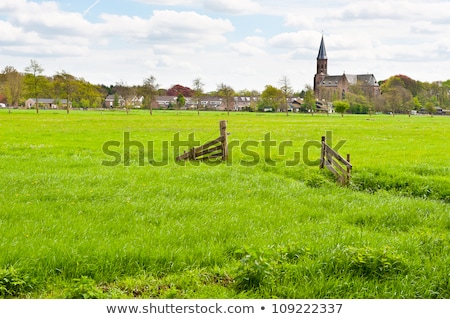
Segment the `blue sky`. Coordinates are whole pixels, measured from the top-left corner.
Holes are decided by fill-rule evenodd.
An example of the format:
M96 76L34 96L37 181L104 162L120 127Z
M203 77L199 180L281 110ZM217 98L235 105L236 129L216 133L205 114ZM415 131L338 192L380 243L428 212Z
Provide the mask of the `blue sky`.
M201 77L207 91L213 90L221 83L228 84L236 90L251 89L262 91L265 85L278 85L282 76L286 75L297 92L312 84L317 54L322 33L325 39L329 62L329 74L355 73L373 73L378 80L401 73L422 81L450 80L450 43L447 38L450 27L450 2L446 0L378 0L331 1L327 0L300 1L296 0L163 0L60 0L54 1L2 0L0 4L0 68L11 65L22 71L34 58L42 65L48 75L64 70L93 83L113 84L123 82L133 85L142 83L143 79L152 75L163 88L176 84L190 86L195 78Z

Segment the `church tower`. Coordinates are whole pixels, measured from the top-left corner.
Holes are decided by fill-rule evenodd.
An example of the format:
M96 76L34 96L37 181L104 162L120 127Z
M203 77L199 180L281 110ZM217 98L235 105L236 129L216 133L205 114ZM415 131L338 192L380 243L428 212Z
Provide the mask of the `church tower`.
M318 54L317 59L317 69L316 74L314 78L314 91L316 95L317 98L320 84L323 81L328 74L327 71L327 57L325 45L323 35L322 37Z

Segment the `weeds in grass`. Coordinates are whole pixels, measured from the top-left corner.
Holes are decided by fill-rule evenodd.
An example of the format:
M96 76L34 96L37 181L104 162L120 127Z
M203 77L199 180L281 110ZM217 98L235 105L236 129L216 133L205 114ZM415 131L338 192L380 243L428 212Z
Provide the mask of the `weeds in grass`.
M352 178L352 188L358 191L365 191L372 193L382 190L390 191L403 196L415 197L427 199L441 200L450 204L450 184L447 177L441 175L425 176L417 175L412 172L392 172L372 169L358 171Z
M76 278L72 280L72 285L66 290L65 294L65 298L70 299L100 299L105 298L104 292L98 287L96 281L86 276L82 276L81 278Z
M407 266L402 256L391 252L388 248L376 249L369 247L363 247L359 248L353 247L347 247L338 254L337 260L341 267L359 276L363 276L369 278L375 278L384 279L392 275L396 275L407 271Z
M0 269L0 297L9 298L13 297L17 297L24 293L31 291L34 287L32 281L28 275L17 269L11 266L11 267Z
M273 275L273 266L271 262L264 256L264 252L253 249L248 249L244 248L236 251L236 254L243 256L240 260L240 265L237 269L236 274L234 278L236 285L239 290L245 290L257 288L262 285L263 285L265 281L270 280Z

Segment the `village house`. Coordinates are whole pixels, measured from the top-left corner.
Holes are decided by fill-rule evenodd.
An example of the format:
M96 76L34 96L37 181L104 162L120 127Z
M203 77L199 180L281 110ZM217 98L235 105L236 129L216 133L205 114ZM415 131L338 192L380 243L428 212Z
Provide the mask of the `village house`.
M254 105L256 110L256 105L259 99L256 97L240 96L234 98L235 106L235 110L240 111L248 110L252 108Z
M66 108L67 106L67 99L62 99L42 98L38 98L38 102L40 107L52 109L56 109L61 108L59 107ZM36 103L36 99L32 98L26 100L25 103L26 108L35 108ZM70 107L71 106L72 102L69 102Z
M124 107L125 105L125 100L119 95L109 95L105 98L104 103L105 107L110 108L111 108L115 107L115 103L117 103L117 107Z
M200 97L199 104L201 110L210 110L223 111L227 110L227 106L225 98L218 96L209 96L208 95ZM252 97L240 96L238 97L233 97L228 106L231 111L246 111L258 102L259 98L257 97ZM175 109L177 106L177 96L156 96L153 104L153 108L158 109ZM109 95L105 98L104 103L105 107L109 108L118 107L125 107L125 100L119 95ZM185 105L181 109L197 109L197 102L195 98L191 97L185 97ZM141 108L144 103L144 96L135 96L131 101L131 105L136 108Z

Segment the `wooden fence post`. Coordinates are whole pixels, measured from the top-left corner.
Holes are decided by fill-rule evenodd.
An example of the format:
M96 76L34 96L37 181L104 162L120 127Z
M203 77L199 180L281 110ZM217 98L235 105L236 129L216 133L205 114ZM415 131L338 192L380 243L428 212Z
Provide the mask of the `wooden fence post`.
M328 145L326 143L326 137L322 135L321 153L320 168L322 169L326 166L337 178L339 182L343 185L348 185L350 181L351 177L352 166L350 163L350 154L347 154L347 159L345 159Z
M321 153L320 168L322 169L324 168L325 160L325 153L326 137L324 136L322 136L321 145Z
M348 184L350 183L351 175L351 170L352 170L351 166L349 166L351 167L347 166L347 176L346 183ZM350 163L350 154L347 154L347 162Z
M222 143L222 159L223 161L227 161L228 159L228 151L227 132L227 121L223 120L221 121L220 122L220 135L223 140Z

